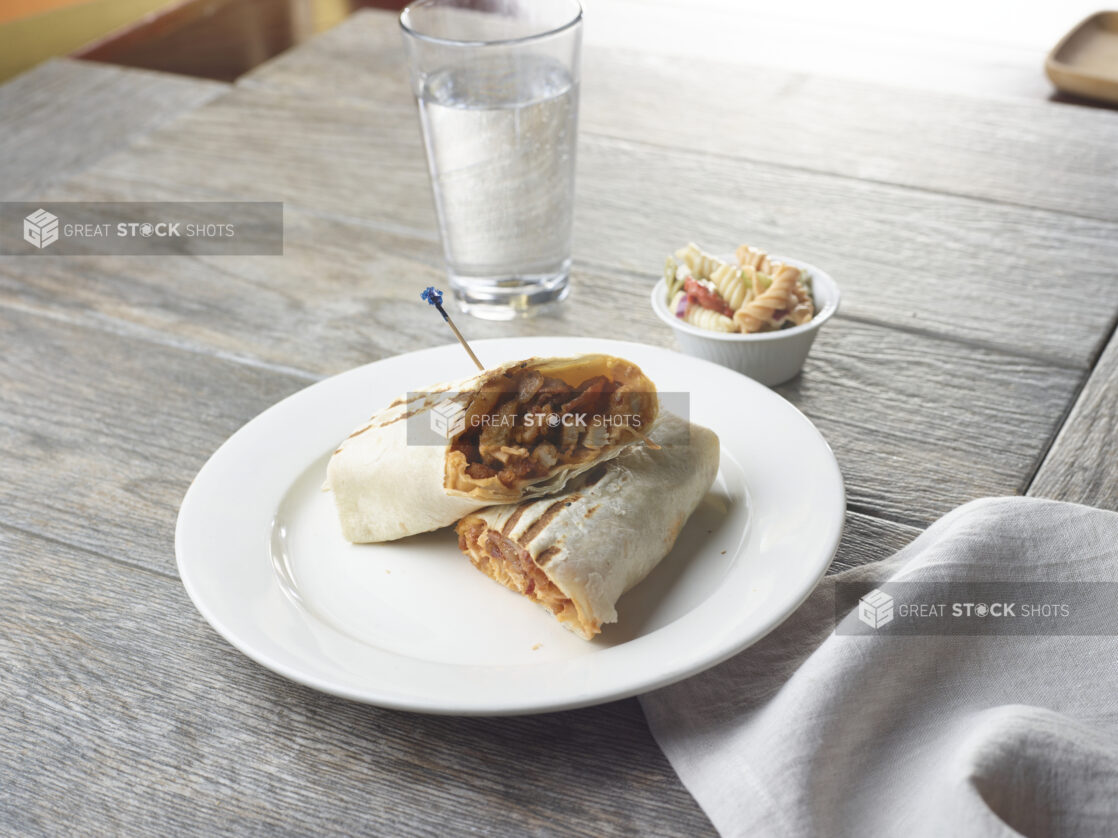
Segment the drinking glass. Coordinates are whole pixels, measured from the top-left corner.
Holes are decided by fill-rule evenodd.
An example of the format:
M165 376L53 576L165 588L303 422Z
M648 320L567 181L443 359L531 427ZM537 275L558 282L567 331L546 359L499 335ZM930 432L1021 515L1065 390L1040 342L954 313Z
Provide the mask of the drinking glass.
M563 299L568 292L576 147L582 12L577 0L418 0L402 10L400 21L419 112L450 285L461 309L482 318L505 319L536 312Z

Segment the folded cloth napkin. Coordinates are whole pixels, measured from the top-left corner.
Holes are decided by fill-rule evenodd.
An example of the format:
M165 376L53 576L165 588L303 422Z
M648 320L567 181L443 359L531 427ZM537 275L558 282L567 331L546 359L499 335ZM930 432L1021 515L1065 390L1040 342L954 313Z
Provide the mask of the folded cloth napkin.
M1024 498L998 498L973 502L951 512L892 558L828 577L786 623L751 648L700 676L641 697L653 734L685 784L724 836L893 836L1118 836L1118 613L1105 608L1095 636L892 635L836 633L835 596L854 582L869 588L898 581L933 598L942 595L944 582L1105 583L1085 588L1109 592L1118 578L1118 514L1076 505Z

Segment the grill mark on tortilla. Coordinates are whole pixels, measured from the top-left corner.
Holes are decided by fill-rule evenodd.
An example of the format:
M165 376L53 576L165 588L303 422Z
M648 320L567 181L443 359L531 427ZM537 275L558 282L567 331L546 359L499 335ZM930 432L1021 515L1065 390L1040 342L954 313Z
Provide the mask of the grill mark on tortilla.
M593 516L596 511L600 508L600 504L594 506L589 508L585 513L584 518L588 519Z
M375 426L372 424L368 424L360 429L350 434L346 439L351 439L373 428Z
M502 535L509 536L527 508L532 503L523 503L516 508L505 523L501 529Z
M561 547L558 545L554 545L549 547L545 550L534 560L537 566L542 568L546 564L556 555L561 551Z
M560 513L562 509L581 499L581 495L573 494L566 498L556 501L549 506L537 520L532 523L522 536L518 540L521 545L525 547L548 526L553 519Z
M411 394L405 394L398 397L391 402L387 407L387 409L395 408L421 398L426 401L430 396L446 392L450 389L448 385L443 385L436 388L431 388Z
M374 427L382 428L400 421L408 419L431 408L435 404L437 400L432 400L428 397L435 392L444 392L442 391L432 391L423 401L419 406L388 421L377 425Z

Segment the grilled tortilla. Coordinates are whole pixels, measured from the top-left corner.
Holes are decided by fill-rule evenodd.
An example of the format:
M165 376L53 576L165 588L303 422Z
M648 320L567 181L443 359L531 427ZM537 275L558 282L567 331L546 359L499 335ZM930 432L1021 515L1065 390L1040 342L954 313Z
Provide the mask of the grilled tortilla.
M333 492L344 537L353 542L387 541L449 525L466 514L492 504L513 503L559 491L571 478L613 457L648 433L659 410L654 385L635 364L614 356L591 354L559 359L533 359L507 364L465 379L407 394L376 414L344 440L329 461L325 488ZM416 444L415 427L428 427L432 417L447 423L457 419L462 426L448 435L444 444ZM408 421L416 423L409 444Z
M540 603L568 628L588 640L600 632L602 624L617 621L616 603L623 593L641 581L669 553L685 523L710 488L719 467L719 442L716 433L670 414L663 414L648 437L654 446L639 445L577 477L559 494L514 505L489 508L463 518L457 526L460 547L474 565L498 582Z

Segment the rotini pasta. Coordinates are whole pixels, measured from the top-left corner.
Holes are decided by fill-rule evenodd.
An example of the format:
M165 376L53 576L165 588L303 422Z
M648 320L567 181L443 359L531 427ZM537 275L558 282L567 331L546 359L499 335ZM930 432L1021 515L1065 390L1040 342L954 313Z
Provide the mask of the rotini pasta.
M788 315L788 320L795 325L801 325L811 320L814 315L814 305L812 297L808 290L803 284L799 284L795 290L796 296L796 300L794 305Z
M693 242L668 258L665 268L666 296L673 312L688 323L714 331L752 333L807 323L816 315L810 276L796 267L773 260L762 250L746 245L739 246L734 254L735 264L723 261L705 252Z
M800 270L790 266L781 266L768 289L735 312L733 319L743 333L751 333L770 330L780 326L798 301L796 287L800 277Z
M691 306L685 316L685 321L700 328L719 332L732 333L737 331L737 327L732 319L713 311L697 306Z
M751 286L746 283L741 269L736 266L720 263L718 267L712 272L709 278L730 308L736 311L745 301L752 292Z
M772 274L772 266L766 253L765 252L747 245L741 245L736 249L735 256L739 265L746 268L752 268L757 271L767 274Z
M691 243L686 247L678 250L675 255L675 259L685 264L695 279L709 279L712 273L722 262L715 257L702 251L696 244Z
M772 282L772 277L768 274L763 272L752 266L748 266L741 269L750 289L750 299L754 298L762 294L768 289Z
M732 319L712 310L696 305L686 305L682 319L686 322L697 327L713 331L729 333L739 331ZM685 291L678 291L671 303L671 311L678 311L681 302L685 296Z

